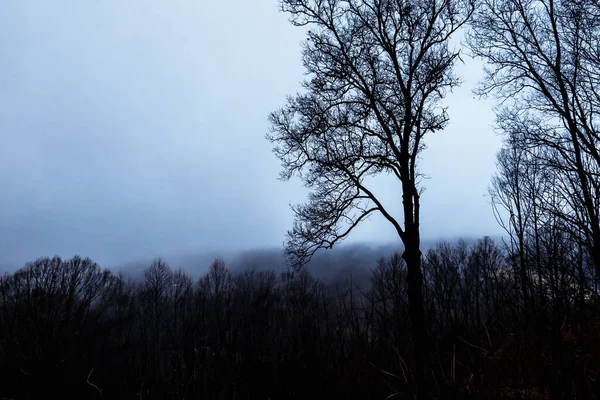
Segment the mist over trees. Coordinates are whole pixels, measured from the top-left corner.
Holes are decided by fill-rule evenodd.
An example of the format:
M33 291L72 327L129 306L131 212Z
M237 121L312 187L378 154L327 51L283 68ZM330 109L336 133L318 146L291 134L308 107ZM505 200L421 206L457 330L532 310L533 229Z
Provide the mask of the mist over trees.
M301 91L270 116L271 132L268 136L283 167L282 179L300 178L311 191L307 203L293 207L296 219L289 232L283 254L253 253L231 262L216 258L201 274L174 268L162 257L149 262L134 279L102 268L88 258L40 258L0 278L0 398L31 399L52 397L168 399L285 399L330 398L385 399L393 398L434 399L596 399L600 390L600 137L597 110L600 105L600 2L591 0L284 0L279 3L294 24L308 29L301 56L308 76ZM496 98L496 127L503 140L489 188L490 207L506 235L496 240L486 236L474 241L440 242L425 249L419 225L422 188L418 166L427 138L444 129L449 120L443 101L446 94L460 83L453 69L463 53L484 60L486 71L475 93ZM323 261L323 249L335 248L373 213L379 213L397 230L398 244L383 257L358 246L337 259ZM372 183L374 176L388 174L397 186L397 204L383 204Z

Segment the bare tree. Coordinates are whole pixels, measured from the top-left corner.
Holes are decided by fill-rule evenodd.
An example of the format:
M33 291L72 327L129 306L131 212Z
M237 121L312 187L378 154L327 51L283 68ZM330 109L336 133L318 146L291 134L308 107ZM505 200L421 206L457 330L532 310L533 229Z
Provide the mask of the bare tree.
M511 255L515 274L519 279L523 305L527 308L529 295L528 288L528 268L529 264L527 249L528 234L532 232L530 226L535 223L534 206L536 198L540 194L533 183L533 177L535 173L535 165L529 153L519 146L513 135L508 134L503 147L497 154L497 170L492 180L489 192L494 213L498 222L508 235L509 243L506 244Z
M282 161L282 180L298 175L311 190L308 203L293 208L297 219L288 235L286 249L290 263L302 266L319 248L330 248L343 239L362 221L374 213L380 213L393 226L404 245L403 257L407 264L408 295L410 304L412 329L418 358L423 358L426 351L426 334L423 311L420 239L420 198L418 160L426 134L444 129L448 121L448 115L440 103L448 91L460 82L451 71L460 54L449 46L449 40L466 21L474 9L474 1L468 0L281 0L282 11L289 12L293 25L310 27L303 49L303 63L310 78L304 84L305 92L289 98L286 106L270 115L272 131L268 137L276 146L274 152ZM378 174L390 174L397 178L402 195L403 227L392 207L384 206L370 179Z
M163 258L158 258L153 261L151 265L144 273L145 278L143 282L139 287L138 296L139 303L142 310L142 327L144 342L146 349L145 354L149 358L145 360L144 366L150 373L155 383L162 379L161 362L165 355L166 341L163 334L166 323L165 319L168 309L168 296L173 284L173 273L170 267Z
M474 55L481 57L489 63L479 93L483 95L494 93L503 101L500 118L512 125L514 132L520 132L523 148L542 148L536 157L561 173L563 198L567 205L554 211L556 215L583 231L596 266L600 270L600 138L597 109L600 104L598 85L600 81L600 54L598 47L600 36L600 4L594 0L482 0L472 20L468 43Z

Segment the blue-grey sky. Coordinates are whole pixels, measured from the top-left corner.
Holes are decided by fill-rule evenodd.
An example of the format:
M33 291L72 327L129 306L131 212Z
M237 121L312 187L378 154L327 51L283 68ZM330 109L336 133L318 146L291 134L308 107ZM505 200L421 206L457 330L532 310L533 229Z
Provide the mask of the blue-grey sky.
M276 0L234 0L227 2L200 0L52 0L5 0L0 3L0 264L17 264L45 255L85 255L107 265L154 255L279 246L293 220L288 204L303 201L306 191L298 181L278 182L279 163L264 136L268 129L267 114L284 103L286 95L299 91L303 73L299 55L303 31L290 25L285 14L278 12ZM491 103L474 99L470 92L481 75L479 62L466 59L458 71L466 83L446 100L452 122L447 130L428 138L421 169L428 176L422 209L422 230L425 238L499 234L485 194L494 166L494 156L500 141L492 129ZM351 237L350 241L388 242L397 238L381 218L372 218ZM385 200L399 202L398 189L382 179L379 187Z

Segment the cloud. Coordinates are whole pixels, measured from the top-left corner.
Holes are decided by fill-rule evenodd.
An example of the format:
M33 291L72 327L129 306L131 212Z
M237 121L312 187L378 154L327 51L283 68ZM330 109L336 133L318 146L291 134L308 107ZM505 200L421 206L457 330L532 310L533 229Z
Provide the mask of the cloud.
M0 191L0 262L19 263L44 255L79 253L106 264L168 252L279 246L293 219L287 204L303 201L307 192L296 180L285 184L277 181L279 166L264 136L268 129L266 115L285 101L285 96L298 91L303 78L299 52L303 31L290 25L273 1L200 2L188 0L168 1L37 2L22 0L0 3ZM488 222L493 220L481 198L493 167L494 144L488 144L490 119L486 114L479 120L457 123L431 140L422 166L432 177L423 201L423 230L429 234L441 235L476 229L486 232ZM458 120L472 116L471 108L489 109L469 98L468 87L451 99L450 114ZM352 240L372 239L379 232L387 232L383 221L375 219L355 235ZM381 188L393 202L398 189ZM452 221L462 221L460 227L447 228ZM387 233L380 239L386 241L394 237Z

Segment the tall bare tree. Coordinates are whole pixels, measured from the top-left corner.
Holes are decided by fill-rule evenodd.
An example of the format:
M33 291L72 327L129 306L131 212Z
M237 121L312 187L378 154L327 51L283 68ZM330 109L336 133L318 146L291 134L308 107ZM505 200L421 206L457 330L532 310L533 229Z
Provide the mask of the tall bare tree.
M538 160L559 172L562 182L563 199L567 206L550 211L585 233L585 237L597 269L600 269L600 140L598 109L600 105L600 91L598 87L600 80L600 4L594 0L482 0L472 20L468 43L473 53L487 61L486 75L480 88L480 94L494 93L503 101L500 117L513 125L512 131L519 132L523 148L543 148L537 154Z
M529 198L528 187L531 166L527 153L523 151L516 145L514 140L509 139L497 155L497 172L493 177L489 192L496 219L508 235L509 241L508 246L511 252L515 273L519 278L523 304L528 306L528 265L526 247L528 228L532 222L533 216L531 196Z
M310 27L302 50L304 66L309 77L304 83L304 92L288 99L287 105L269 115L273 130L268 137L275 145L275 153L282 161L284 180L298 175L311 190L308 203L293 208L296 218L293 228L288 232L287 254L294 265L305 264L318 249L331 247L349 235L355 227L373 213L380 213L395 229L404 246L403 257L406 261L411 323L417 359L426 359L427 345L423 306L420 240L420 197L418 159L424 147L423 139L429 133L443 129L449 120L446 111L440 104L446 93L460 82L452 71L460 53L449 45L450 39L468 19L474 8L474 0L281 0L281 9L290 14L293 25ZM402 215L394 215L394 207L384 206L370 178L379 174L390 174L397 178L402 196Z

